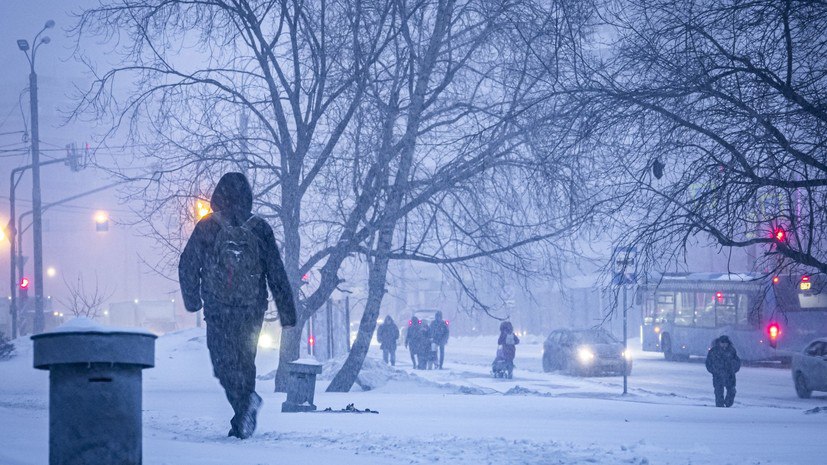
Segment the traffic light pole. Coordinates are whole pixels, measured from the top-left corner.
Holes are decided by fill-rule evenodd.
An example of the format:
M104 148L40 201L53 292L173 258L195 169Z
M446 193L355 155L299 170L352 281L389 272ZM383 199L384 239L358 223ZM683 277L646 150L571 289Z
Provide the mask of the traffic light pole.
M17 259L18 254L22 254L22 250L16 250L16 240L17 229L15 226L15 192L17 184L25 171L33 168L34 164L31 164L13 169L10 174L10 212L9 235L11 245L10 250L10 293L11 297L10 310L12 318L12 338L16 338L18 334L17 288L18 282L17 267ZM62 158L60 159L51 160L38 164L44 166L59 163L65 163L69 158Z

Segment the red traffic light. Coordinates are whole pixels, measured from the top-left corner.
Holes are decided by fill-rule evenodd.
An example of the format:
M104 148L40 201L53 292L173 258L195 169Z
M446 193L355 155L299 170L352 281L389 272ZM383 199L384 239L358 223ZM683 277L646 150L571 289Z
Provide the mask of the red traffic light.
M774 229L772 234L774 239L779 242L784 242L786 239L786 231L781 227L779 226L775 228Z
M777 339L781 333L781 329L779 324L775 322L771 322L767 328L767 330L769 337L769 342L771 347L775 348L777 345Z
M715 293L715 296L718 302L721 303L724 301L724 294L721 292L719 291Z
M801 282L810 282L810 277L807 275L803 275L801 278Z
M30 284L30 280L26 277L22 277L20 280L19 284L19 288L22 290L27 290Z

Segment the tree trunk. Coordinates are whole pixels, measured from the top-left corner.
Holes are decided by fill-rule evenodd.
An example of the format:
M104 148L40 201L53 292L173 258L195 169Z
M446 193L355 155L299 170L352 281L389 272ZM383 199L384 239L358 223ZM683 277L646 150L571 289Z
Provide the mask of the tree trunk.
M369 289L367 303L359 326L359 330L350 352L342 368L335 376L328 387L326 392L348 392L356 381L369 349L369 345L376 327L382 300L384 296L388 265L388 253L390 249L394 227L391 225L381 233L376 256L370 269L369 276Z

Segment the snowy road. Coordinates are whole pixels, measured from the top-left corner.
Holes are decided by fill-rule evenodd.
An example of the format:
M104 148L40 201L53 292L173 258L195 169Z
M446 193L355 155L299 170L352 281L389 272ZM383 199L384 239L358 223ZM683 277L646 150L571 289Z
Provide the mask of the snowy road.
M738 377L739 392L734 409L711 408L711 383L702 363L666 362L656 355L637 354L628 396L621 396L621 377L579 378L540 370L541 339L527 337L518 349L515 380L494 379L488 374L495 344L493 338L452 340L448 347L446 370L412 371L406 350L401 349L397 369L384 366L372 350L363 377L376 386L373 390L336 394L323 392L332 373L326 370L317 386L316 405L338 409L352 402L358 407L379 410L381 414L283 414L278 411L285 395L272 393L272 381L265 375L275 366L277 350L260 351L258 389L265 401L256 435L247 442L225 437L231 412L216 381L212 377L202 332L190 330L158 338L155 368L144 371L144 463L149 464L396 464L400 463L503 464L822 464L827 453L824 433L827 429L827 411L807 413L816 407L827 407L827 395L805 400L796 398L787 369L744 367ZM0 465L44 464L48 462L48 373L31 369L30 345L23 343L17 358L0 364Z

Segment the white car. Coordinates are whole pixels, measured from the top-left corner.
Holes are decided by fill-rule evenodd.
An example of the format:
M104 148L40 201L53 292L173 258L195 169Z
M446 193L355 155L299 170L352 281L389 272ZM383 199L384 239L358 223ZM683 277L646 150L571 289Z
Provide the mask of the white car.
M827 391L827 338L819 338L808 344L802 352L794 354L791 363L792 375L797 395L801 398L809 398L813 391Z

